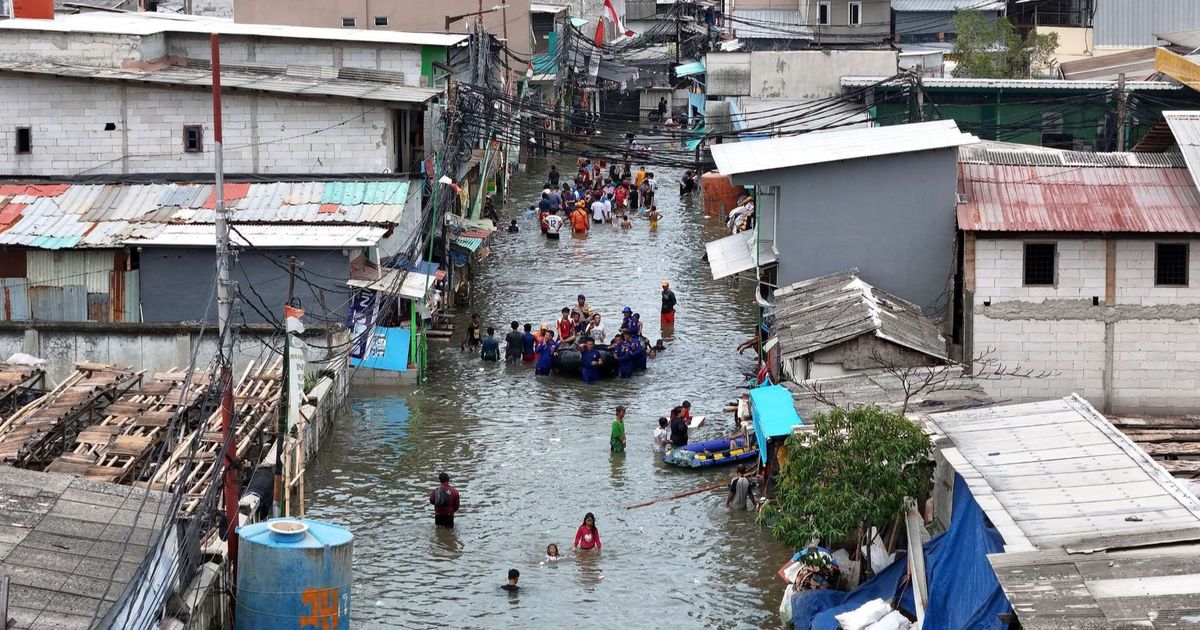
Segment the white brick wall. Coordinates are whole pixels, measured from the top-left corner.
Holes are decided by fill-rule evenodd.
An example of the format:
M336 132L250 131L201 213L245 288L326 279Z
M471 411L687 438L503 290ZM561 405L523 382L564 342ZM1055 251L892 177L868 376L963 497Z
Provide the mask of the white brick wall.
M1071 299L1089 299L1098 295L1102 300L1105 294L1105 268L1106 248L1104 240L1057 240L1057 285L1052 287L1027 287L1023 285L1024 240L981 240L976 241L976 278L975 301L978 305L990 300L994 303L1006 300L1020 300L1039 301L1050 298Z
M1105 308L1106 243L1099 239L1058 239L1057 287L1023 287L1023 240L976 240L976 289L974 297L973 344L976 355L993 347L993 357L1005 365L1059 373L1052 379L1006 379L982 382L987 391L998 398L1020 400L1062 396L1076 391L1101 406L1105 399L1105 320L1113 321L1111 391L1106 392L1113 411L1169 414L1200 412L1200 316L1200 281L1200 241L1190 242L1189 288L1159 287L1154 285L1155 240L1117 240L1116 245L1115 308ZM1024 308L1030 319L1013 318L1012 308ZM1091 306L1092 297L1099 297L1101 306Z
M213 166L210 93L199 90L38 77L0 76L0 126L6 139L0 146L0 174L66 176L107 173L210 172ZM379 172L395 166L390 110L351 101L301 99L241 92L224 97L225 167L230 173L320 173ZM183 125L204 124L204 153L183 152ZM20 125L33 128L33 154L16 156L12 136ZM256 169L251 148L254 121L257 125L258 162ZM105 123L115 123L116 131L104 131ZM122 121L122 99L129 117ZM345 120L347 124L328 128Z
M1189 241L1189 287L1155 287L1155 240L1127 240L1116 242L1116 295L1118 304L1200 304L1200 241ZM1180 240L1167 238L1161 242L1181 242Z
M259 39L255 41L242 37L226 37L222 39L221 58L225 63L241 63L248 62L269 64L358 68L384 70L403 73L405 85L420 85L421 73L421 46L362 44L291 39ZM210 44L207 36L195 34L173 33L169 35L168 48L171 56L183 58L210 59Z
M126 63L148 60L156 58L144 56L140 37L133 35L101 34L67 34L38 31L22 31L8 30L0 34L0 59L31 62L79 64L92 66L119 67ZM162 57L163 46L161 35L157 42L149 42L148 51Z
M234 16L234 0L192 0L192 13L196 15L214 17L228 18L232 19Z

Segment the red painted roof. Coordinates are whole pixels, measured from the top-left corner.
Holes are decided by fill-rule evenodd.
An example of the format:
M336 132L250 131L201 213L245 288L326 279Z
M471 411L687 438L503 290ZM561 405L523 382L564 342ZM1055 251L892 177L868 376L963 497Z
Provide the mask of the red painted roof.
M1020 166L960 163L958 187L967 200L957 206L958 228L967 231L1200 233L1200 193L1186 168L1079 166Z

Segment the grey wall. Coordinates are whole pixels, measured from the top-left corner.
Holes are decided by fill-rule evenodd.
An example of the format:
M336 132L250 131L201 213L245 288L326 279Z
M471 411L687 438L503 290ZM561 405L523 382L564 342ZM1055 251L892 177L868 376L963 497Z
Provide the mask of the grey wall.
M781 286L854 267L858 268L864 281L927 308L940 303L944 305L954 254L957 150L944 149L745 174L733 177L735 185L779 186L780 198L776 246L779 251L778 282ZM759 206L770 208L769 199Z
M233 276L246 298L253 306L275 318L281 318L288 288L288 256L295 254L304 272L298 276L295 292L306 312L306 321L316 324L325 321L332 323L345 321L349 293L345 283L349 276L349 260L342 250L241 250L233 270ZM210 295L215 272L215 251L210 248L147 248L140 253L143 322L174 322L203 320ZM235 320L240 323L243 315L247 323L262 323L267 320L247 304ZM216 322L215 299L207 319Z
M956 33L956 29L952 21L955 12L929 12L895 11L894 16L894 27L895 33L900 35L902 43L907 36L947 34L946 41L950 41L954 38L949 36ZM990 11L980 11L989 24L994 23L999 13Z

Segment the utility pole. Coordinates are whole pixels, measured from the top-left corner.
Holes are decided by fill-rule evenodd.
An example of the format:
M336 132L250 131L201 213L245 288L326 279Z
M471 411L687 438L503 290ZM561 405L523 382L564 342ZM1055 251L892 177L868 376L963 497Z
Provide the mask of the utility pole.
M287 307L291 306L294 295L296 268L296 256L291 256L289 262L289 285L284 313L284 352L281 405L276 430L276 453L275 476L276 516L290 516L290 484L284 474L284 447L289 430L287 425L290 406L290 341L291 333L288 329L288 314Z
M224 449L224 468L223 493L228 530L226 535L231 594L236 591L238 548L237 527L239 523L238 501L240 493L239 472L234 452L236 448L233 381L233 364L232 303L231 256L229 242L229 219L224 201L224 188L219 37L213 32L210 36L211 56L215 173L215 209L217 292L219 327L219 340L222 434ZM229 605L231 623L237 605Z
M920 72L917 72L915 78L916 88L917 108L916 115L918 121L925 121L924 106L924 96L923 81Z
M681 61L681 26L682 18L680 6L678 3L673 6L675 22L676 47L675 52L675 65L678 66Z
M1117 152L1124 152L1126 149L1126 136L1125 129L1127 114L1127 96L1125 87L1126 79L1125 73L1119 73L1117 81L1117 105L1116 118Z

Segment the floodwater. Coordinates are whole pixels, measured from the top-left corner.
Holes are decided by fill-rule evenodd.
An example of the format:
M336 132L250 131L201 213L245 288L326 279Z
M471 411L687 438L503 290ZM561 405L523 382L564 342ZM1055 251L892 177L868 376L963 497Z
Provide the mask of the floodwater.
M725 508L723 489L629 510L627 506L729 479L731 469L685 470L665 466L650 449L657 419L686 398L706 421L691 439L714 438L732 426L723 406L737 397L754 361L735 347L754 333L753 285L711 280L703 243L723 235L719 219L704 217L699 193L681 202L677 193L678 169L656 169L659 208L667 215L653 233L643 217L635 217L631 230L600 224L585 238L545 239L525 209L540 191L549 163L541 160L517 178L503 217L518 217L521 233L495 235L491 255L477 271L470 307L503 338L509 321L548 323L581 292L602 313L611 335L626 304L642 315L647 338L659 338L660 281L668 278L679 299L674 339L645 372L628 381L611 380L590 385L565 377L535 377L531 366L488 363L458 349L463 322L453 344L433 342L427 384L409 391L354 393L349 410L310 469L308 516L349 526L356 536L352 614L355 628L774 628L784 584L773 574L789 555L747 512ZM427 497L440 471L449 472L463 499L453 532L435 529ZM577 555L570 550L574 534L585 513L594 512L604 548L599 555ZM615 406L627 405L628 452L609 454L609 432ZM520 569L522 592L512 598L499 588L509 568ZM566 557L555 565L542 564L546 545L555 542Z

